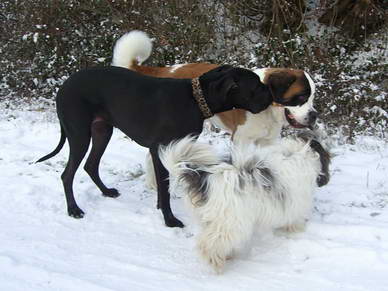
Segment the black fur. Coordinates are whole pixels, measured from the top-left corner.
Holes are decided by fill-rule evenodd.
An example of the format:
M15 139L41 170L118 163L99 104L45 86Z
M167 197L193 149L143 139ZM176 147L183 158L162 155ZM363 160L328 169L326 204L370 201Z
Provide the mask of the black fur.
M189 170L184 171L180 178L180 179L184 181L184 185L187 185L187 191L190 195L191 200L194 206L198 207L206 203L208 199L208 181L209 173L205 171L193 168L191 168L188 165Z
M58 91L56 100L58 116L61 128L61 137L60 142L55 151L38 160L43 161L59 153L67 137L70 148L69 159L62 177L69 215L78 218L83 217L84 213L78 206L74 198L73 189L73 177L88 149L91 137L93 142L90 154L84 168L105 196L118 197L118 190L107 188L100 179L98 172L99 162L111 137L113 126L119 129L139 144L149 148L153 160L158 188L158 205L161 209L167 226L176 227L183 227L182 222L175 218L170 207L170 195L168 191L168 173L158 158L158 147L190 134L198 134L202 131L203 121L202 114L193 96L190 79L174 79L150 77L119 67L85 69L72 75ZM204 96L212 112L217 113L235 108L240 108L257 113L267 108L272 102L272 97L268 87L261 83L259 77L252 72L244 69L227 66L221 66L203 75L199 79Z
M318 177L317 180L317 184L320 188L321 187L325 185L329 182L330 178L329 167L331 160L330 154L323 147L317 140L311 140L310 145L311 148L319 154L321 165L321 173Z
M264 181L263 186L265 190L270 191L271 191L272 187L272 186L274 183L274 177L270 169L264 166L259 168L258 168L261 174L264 179Z
M318 139L315 133L311 131L302 131L298 133L298 137L302 139L307 142L310 142L310 145L311 149L318 153L319 155L321 166L321 172L317 178L317 183L318 187L322 187L328 183L330 179L329 166L331 162L331 158L330 154L321 144L318 140Z
M243 189L245 185L245 179L252 176L253 172L258 170L263 178L263 183L259 183L264 187L265 190L270 191L274 182L274 177L271 170L267 167L264 165L262 165L258 162L260 162L256 156L254 156L248 160L244 165L243 169L241 169L239 177L238 176L239 181L239 185L240 189ZM232 165L233 165L232 155L224 155L221 160L226 163ZM254 183L257 183L259 181L253 180ZM249 174L245 177L243 173Z

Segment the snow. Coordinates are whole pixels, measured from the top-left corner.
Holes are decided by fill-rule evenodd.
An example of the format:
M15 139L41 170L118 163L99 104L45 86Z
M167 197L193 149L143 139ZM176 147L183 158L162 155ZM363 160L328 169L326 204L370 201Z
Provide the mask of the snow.
M179 197L172 200L173 211L187 226L183 229L165 228L160 211L156 209L156 194L144 187L144 158L147 151L116 130L102 161L101 174L106 184L117 188L122 195L116 199L103 197L81 167L77 173L74 184L77 202L86 213L83 219L77 220L67 216L60 177L67 159L67 146L54 158L39 164L33 162L53 149L59 141L59 127L53 110L37 110L26 104L24 110L0 108L0 183L2 187L0 198L0 282L1 290L13 291L36 290L91 290L95 291L128 290L177 290L181 291L222 290L299 290L359 290L388 291L388 144L373 138L360 137L355 145L336 145L333 150L335 156L331 168L332 178L329 184L317 191L314 212L305 232L296 234L264 233L255 235L250 250L229 261L224 274L218 276L200 260L195 248L195 237L198 229ZM225 142L218 135L216 143Z

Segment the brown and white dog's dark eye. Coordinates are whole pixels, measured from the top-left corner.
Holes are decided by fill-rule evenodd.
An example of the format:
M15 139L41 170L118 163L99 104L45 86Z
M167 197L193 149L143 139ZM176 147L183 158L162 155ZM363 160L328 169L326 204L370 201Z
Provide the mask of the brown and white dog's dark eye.
M308 96L306 95L300 95L296 96L296 99L302 103L306 102L308 98Z
M285 102L280 103L285 106L301 106L307 102L309 98L309 95L305 94L301 94L303 95L297 95L291 98L287 101Z

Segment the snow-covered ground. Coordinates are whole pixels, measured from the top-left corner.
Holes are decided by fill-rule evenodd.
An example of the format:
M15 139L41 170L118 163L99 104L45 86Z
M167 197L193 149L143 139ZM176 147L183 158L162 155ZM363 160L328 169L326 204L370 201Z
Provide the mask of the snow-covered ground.
M116 199L104 198L81 167L77 173L74 185L77 201L87 215L79 221L67 216L60 175L67 159L67 147L53 159L34 165L35 160L51 151L59 141L59 129L54 112L10 110L1 106L0 111L0 236L0 291L67 290L71 291L146 290L192 291L211 290L261 290L265 291L364 290L379 291L388 290L388 144L369 138L360 138L357 144L337 146L332 150L335 155L331 168L332 181L316 193L314 212L305 232L290 235L280 234L262 234L255 237L250 251L228 262L224 274L218 276L200 260L195 248L195 236L197 228L179 198L172 201L173 212L186 223L186 229L172 229L165 227L161 214L156 208L156 194L144 187L144 158L146 151L116 131L104 156L101 167L101 175L107 185L118 188L122 195Z

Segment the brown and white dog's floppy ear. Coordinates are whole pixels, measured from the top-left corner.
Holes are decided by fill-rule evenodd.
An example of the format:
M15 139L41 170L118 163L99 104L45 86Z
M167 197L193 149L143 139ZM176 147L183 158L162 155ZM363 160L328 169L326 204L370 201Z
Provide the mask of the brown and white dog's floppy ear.
M289 101L288 100L284 98L286 93L290 87L296 80L296 76L287 72L281 71L277 71L279 72L272 72L268 78L267 83L273 97L274 101L281 104L287 101Z

